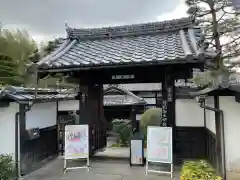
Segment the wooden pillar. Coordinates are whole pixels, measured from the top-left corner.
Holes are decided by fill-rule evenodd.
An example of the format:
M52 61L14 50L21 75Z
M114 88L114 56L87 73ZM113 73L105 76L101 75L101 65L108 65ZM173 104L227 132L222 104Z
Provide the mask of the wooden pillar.
M92 154L98 150L104 148L106 145L106 122L104 117L103 100L103 85L98 84L94 84L94 82L89 79L83 81L82 79L80 86L81 101L80 104L79 118L80 124L88 124L89 126L89 134L90 154Z
M87 85L83 84L80 85L79 94L79 107L80 105L79 110L79 123L82 124L88 124L88 120L87 105L88 94Z
M224 167L222 165L222 161L224 157L222 157L222 151L223 151L221 147L222 143L224 144L224 142L222 138L221 137L221 123L223 123L220 119L220 114L219 112L215 112L215 119L216 135L216 145L215 149L216 148L217 164L216 163L217 167L217 168L219 172L222 172ZM219 103L219 96L215 95L214 98L214 107L215 109L219 109L220 108Z
M175 126L175 89L174 78L172 75L171 69L167 68L169 69L166 69L164 81L162 84L162 95L163 101L162 105L163 111L163 119L162 126L166 126L173 127Z
M107 138L106 140L107 134L107 122L104 115L104 98L103 100L104 95L103 90L103 86L102 84L98 84L97 88L98 90L97 89L98 95L98 109L99 125L99 148L101 149L105 147L106 147L107 143Z
M15 135L15 149L17 156L18 157L14 157L19 159L15 159L16 161L20 160L20 162L16 168L19 168L16 173L18 173L22 174L22 170L23 170L21 165L27 152L26 151L24 148L24 144L26 140L26 105L24 104L19 104L19 117L17 125L19 126L18 130L16 131L19 135L20 136L16 135L18 136Z
M176 127L175 120L175 82L174 78L173 73L170 67L169 67L165 69L165 73L164 80L162 84L162 122L162 126L167 127L172 127L173 147L173 154L175 151L175 131ZM174 154L173 157L175 160Z
M132 129L133 134L134 132L138 132L137 129L138 131L137 124L136 115L136 111L135 107L132 107L131 111L131 115Z

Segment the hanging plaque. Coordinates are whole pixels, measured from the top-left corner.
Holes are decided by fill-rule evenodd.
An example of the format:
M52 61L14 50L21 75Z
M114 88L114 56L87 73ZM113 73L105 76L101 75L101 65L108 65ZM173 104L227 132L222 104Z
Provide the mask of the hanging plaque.
M162 102L162 125L163 127L167 127L167 102L168 101L164 100Z
M169 87L167 90L167 92L168 102L172 102L172 88Z

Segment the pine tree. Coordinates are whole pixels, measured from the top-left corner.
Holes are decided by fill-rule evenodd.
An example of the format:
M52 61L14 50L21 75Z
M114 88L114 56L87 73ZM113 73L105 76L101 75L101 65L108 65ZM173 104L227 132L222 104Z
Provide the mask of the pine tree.
M233 66L229 66L233 60L240 57L240 37L239 28L240 30L239 14L237 11L236 7L233 6L230 0L186 0L186 2L189 7L188 13L194 16L199 23L199 24L203 29L205 34L204 38L208 41L209 49L216 52L217 56L212 60L206 62L206 71L198 75L194 78L195 83L203 85L212 85L217 86L225 84L223 82L229 81L229 77Z

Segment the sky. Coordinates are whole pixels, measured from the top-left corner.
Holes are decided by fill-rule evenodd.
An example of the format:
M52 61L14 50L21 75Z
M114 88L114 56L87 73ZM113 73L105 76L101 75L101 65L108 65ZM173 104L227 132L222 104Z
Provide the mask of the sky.
M157 0L20 0L0 0L0 20L6 28L23 28L27 30L37 42L46 41L58 37L66 37L65 28L65 23L67 23L69 27L78 28L87 28L108 26L123 25L148 22L159 21L174 19L186 16L187 8L183 0L173 0L169 1Z

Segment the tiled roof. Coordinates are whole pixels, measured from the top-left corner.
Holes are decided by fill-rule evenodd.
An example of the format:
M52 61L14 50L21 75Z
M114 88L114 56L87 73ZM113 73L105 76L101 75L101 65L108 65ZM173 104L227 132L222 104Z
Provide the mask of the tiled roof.
M128 105L132 105L145 104L147 103L143 100L139 101L139 100L131 96L127 95L105 95L104 98L104 106L113 106Z
M110 86L109 86L104 89L104 106L124 105L133 105L142 104L146 104L146 102L144 99L137 96L131 92L127 90L120 87Z
M43 89L39 89L38 88L36 98L35 95L35 89L31 88L13 87L7 87L7 88L0 90L0 99L11 99L18 102L35 101L42 102L47 101L68 100L72 100L76 98L77 94L77 93L71 90L61 89L63 90ZM145 104L146 102L141 98L135 95L131 92L121 88L110 86L103 91L107 94L112 91L112 95L104 95L104 106L125 105L130 105Z
M194 19L190 17L175 20L160 22L123 26L91 29L77 29L67 28L68 38L58 49L48 56L38 62L39 68L42 71L51 69L56 71L60 69L69 70L74 68L79 69L99 68L125 65L150 64L160 64L198 62L202 62L204 59L206 54L203 50L201 28L195 28Z
M77 95L77 93L73 92L74 91L64 89L64 90L43 89L39 89L37 90L37 94L35 97L35 89L31 88L13 87L7 87L7 88L0 90L0 98L7 99L11 99L15 101L51 101L62 100L75 99L75 98Z
M161 91L162 88L161 83L136 83L134 84L120 84L120 88L121 87L127 90L132 91Z

